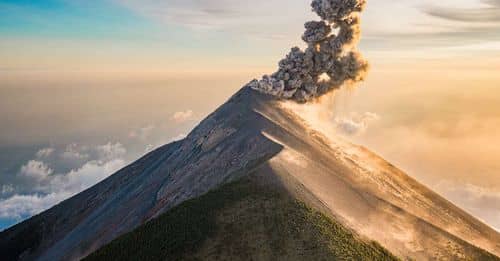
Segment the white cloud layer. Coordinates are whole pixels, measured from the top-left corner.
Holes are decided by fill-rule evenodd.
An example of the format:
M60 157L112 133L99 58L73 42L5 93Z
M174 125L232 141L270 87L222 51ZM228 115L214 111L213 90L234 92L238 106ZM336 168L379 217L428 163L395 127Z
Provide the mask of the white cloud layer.
M449 182L442 182L436 186L436 189L444 195L448 199L463 208L476 217L485 221L486 221L498 231L500 231L500 192L471 184L461 184Z
M365 39L375 46L386 45L392 50L394 46L419 47L431 40L434 46L437 40L447 39L445 46L454 46L466 40L476 42L498 40L500 36L498 32L500 8L497 0L443 0L438 2L431 0L406 0L400 1L386 0L368 1L367 10L363 16L364 24L363 28ZM293 1L277 0L273 1L259 0L254 1L236 0L134 0L113 0L116 2L144 16L169 25L178 25L197 30L207 30L227 32L241 37L267 39L297 39L297 28L302 25L302 21L316 17L310 14L309 1Z
M193 119L194 113L192 110L185 110L187 111L183 111L175 112L172 116L172 120L178 123L182 123Z
M151 134L155 128L155 126L153 125L149 125L135 130L130 131L129 136L128 134L129 138L132 138L139 139L143 141L147 139L151 136Z
M377 114L369 112L365 112L364 114L351 113L349 117L339 117L335 118L334 123L338 132L344 135L350 136L354 136L359 135L365 132L371 122L376 121L380 118Z
M19 220L39 213L72 196L92 186L106 178L126 165L124 158L127 152L124 146L120 143L109 143L93 147L81 146L74 144L69 145L61 155L67 160L81 159L90 157L92 152L98 155L96 159L89 160L80 167L73 169L66 173L57 173L50 167L48 163L38 160L31 160L21 167L19 174L28 183L32 184L32 193L19 194L15 194L5 199L0 200L0 218L14 219ZM10 185L2 185L1 190L2 194L15 193L14 187ZM82 151L87 151L87 154L82 154Z
M43 162L36 160L30 160L28 163L22 166L20 171L20 175L30 179L32 179L37 182L40 182L47 179L54 172L48 165Z
M77 161L84 160L88 159L91 156L85 152L88 148L85 146L80 146L76 143L72 143L67 146L65 150L61 155L61 158L68 160L72 160Z
M76 194L89 187L96 184L125 166L126 162L122 159L118 158L116 159L112 159L108 161L92 161L88 162L80 168L75 170L72 170L65 175L57 175L50 183L50 190L60 193L64 193L68 192L72 194Z
M39 158L46 158L51 156L55 151L55 149L50 147L46 148L40 150L36 153L36 157Z
M124 146L120 143L108 143L104 145L97 146L96 149L98 153L98 158L101 160L111 160L119 158L123 158L127 152L127 151Z
M14 192L14 186L11 184L4 184L6 185L2 185L0 190L1 194L8 194Z
M269 24L269 20L273 19L275 24L284 24L284 21L292 21L294 16L279 16L275 15L278 7L280 7L280 12L286 11L300 14L304 10L308 10L309 2L289 1L284 4L284 1L276 1L256 0L252 1L230 0L166 0L162 1L158 0L114 0L119 3L143 15L166 23L182 25L195 29L237 30L244 33L251 31L264 31L263 25L274 26L273 24ZM249 29L252 24L255 30Z
M35 215L52 206L60 202L70 196L70 194L58 193L53 193L46 195L15 195L5 200L0 201L0 218L14 219L18 220L23 218L27 216L31 216Z

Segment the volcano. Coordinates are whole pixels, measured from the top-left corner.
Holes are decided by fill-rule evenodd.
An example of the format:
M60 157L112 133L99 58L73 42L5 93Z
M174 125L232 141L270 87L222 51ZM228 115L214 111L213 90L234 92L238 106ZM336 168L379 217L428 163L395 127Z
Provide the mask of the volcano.
M413 179L394 166L362 147L350 143L340 138L328 138L308 125L306 121L274 97L245 87L205 119L184 139L161 147L121 170L100 183L44 212L0 233L0 255L2 260L78 260L85 257L89 260L373 260L413 259L420 260L500 260L500 234Z
M281 62L276 72L250 82L218 109L204 120L184 139L164 146L152 152L98 184L46 211L5 231L0 234L0 256L2 260L319 260L500 260L500 234L411 178L397 168L366 149L337 137L326 136L313 127L286 103L293 102L304 106L340 88L363 80L369 68L356 47L361 35L360 14L367 0L312 0L311 8L322 20L306 22L303 39L307 44L305 51L295 46Z

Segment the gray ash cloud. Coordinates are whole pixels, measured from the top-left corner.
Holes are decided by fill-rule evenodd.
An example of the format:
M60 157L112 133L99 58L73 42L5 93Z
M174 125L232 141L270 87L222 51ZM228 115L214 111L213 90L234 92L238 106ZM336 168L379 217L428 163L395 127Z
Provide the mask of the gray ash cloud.
M271 75L264 75L261 80L254 79L247 86L264 93L283 99L293 100L300 103L311 101L323 95L344 85L362 81L369 67L367 62L356 48L360 38L360 14L363 10L366 3L366 0L313 0L311 6L313 11L319 15L322 21L312 21L305 23L306 30L302 38L308 45L306 49L302 50L298 47L293 47L288 55L280 61L278 71Z

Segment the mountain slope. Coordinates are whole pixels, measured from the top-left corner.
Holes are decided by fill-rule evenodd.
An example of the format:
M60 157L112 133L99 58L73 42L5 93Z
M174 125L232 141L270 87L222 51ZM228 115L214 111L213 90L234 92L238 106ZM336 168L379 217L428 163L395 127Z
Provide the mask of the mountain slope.
M84 260L99 260L274 260L398 260L376 243L366 242L354 235L349 231L320 213L309 208L303 203L297 200L279 185L269 181L269 167L265 166L248 176L198 198L187 201L158 218L132 232L121 237Z
M244 88L196 127L186 139L160 148L120 171L103 182L43 213L5 231L0 234L0 254L10 260L20 259L25 260L71 260L83 257L120 236L159 216L189 199L197 198L225 184L241 179L257 168L267 165L270 170L266 174L284 180L289 193L363 237L376 241L398 256L425 259L444 257L448 259L473 258L483 254L482 248L495 254L500 255L500 234L461 210L406 175L393 166L364 149L338 139L329 140L309 127L303 120L272 98ZM30 240L23 239L30 234Z

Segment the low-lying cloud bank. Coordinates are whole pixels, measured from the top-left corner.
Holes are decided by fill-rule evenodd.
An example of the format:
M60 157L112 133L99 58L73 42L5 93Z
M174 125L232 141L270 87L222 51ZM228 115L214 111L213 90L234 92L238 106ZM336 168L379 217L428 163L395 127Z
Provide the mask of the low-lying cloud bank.
M185 111L181 111L175 112L172 116L172 120L177 123L181 123L195 119L194 118L194 112L191 110L187 110Z
M4 225L22 221L45 210L94 185L110 176L134 160L158 147L184 138L185 134L172 135L168 134L173 127L189 130L196 121L196 116L192 109L173 113L166 117L169 122L162 124L149 124L142 127L133 128L125 132L125 142L111 142L95 145L72 143L66 145L50 146L33 151L31 158L27 158L19 167L16 174L7 179L3 180L4 184L0 184L0 221L7 221ZM0 230L5 228L0 226Z
M463 184L448 182L442 182L435 188L448 199L461 207L476 217L488 223L498 231L500 231L500 192L471 184Z
M30 192L26 192L26 188L16 188L13 184L2 185L2 194L11 194L8 197L0 200L0 218L20 220L35 215L99 182L126 165L125 155L127 151L121 143L108 143L103 145L93 146L80 146L76 144L70 144L60 152L54 148L45 148L38 151L35 155L35 159L29 161L21 167L18 176L29 188ZM54 170L61 164L61 159L66 164L72 165L76 161L86 160L78 165L80 166L63 173ZM51 156L55 158L50 159Z

